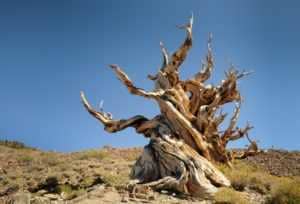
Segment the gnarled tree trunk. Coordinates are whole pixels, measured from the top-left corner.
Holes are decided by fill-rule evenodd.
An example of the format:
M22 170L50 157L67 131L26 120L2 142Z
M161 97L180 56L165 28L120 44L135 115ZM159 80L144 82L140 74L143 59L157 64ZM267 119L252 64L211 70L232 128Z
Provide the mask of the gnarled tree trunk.
M240 73L232 68L226 74L226 79L218 86L206 85L205 81L210 77L214 65L211 47L211 35L208 42L208 53L200 71L190 79L182 81L179 77L179 68L185 59L192 45L192 34L193 16L188 24L178 27L185 29L187 33L186 39L177 51L170 56L161 42L161 48L163 56L163 65L155 76L149 75L149 79L155 81L155 90L147 91L136 87L126 74L116 65L110 66L120 80L127 88L130 93L156 101L160 108L161 114L151 119L138 115L128 119L113 120L111 114L93 109L81 91L81 99L88 112L102 123L108 132L114 132L122 130L128 127L133 127L139 133L150 139L150 143L145 147L143 153L134 165L131 176L139 184L158 190L166 189L184 193L203 198L209 198L216 192L218 187L225 186L230 186L230 182L213 164L217 162L225 163L229 165L234 158L242 158L257 153L257 144L248 137L247 133L252 127L248 125L241 129L236 127L241 103L241 97L237 88L237 80L248 74L247 72ZM227 142L241 138L246 135L251 144L246 152L236 155L226 150ZM235 102L236 106L228 128L222 131L218 128L227 115L217 111L224 105L231 102Z

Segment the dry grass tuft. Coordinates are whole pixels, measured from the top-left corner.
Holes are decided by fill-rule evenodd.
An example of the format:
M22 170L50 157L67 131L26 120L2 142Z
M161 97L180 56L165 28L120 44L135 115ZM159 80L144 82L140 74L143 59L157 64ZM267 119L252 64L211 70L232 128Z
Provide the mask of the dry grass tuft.
M236 191L230 188L221 188L215 195L214 199L215 199L216 204L249 204L246 197L243 193Z
M224 165L220 165L220 170L230 179L233 188L238 191L243 191L247 188L255 191L261 194L265 194L270 191L271 186L275 177L271 175L259 168L241 161L236 161L233 168L231 169L228 167Z
M78 159L82 160L93 159L91 158L95 159L102 160L107 157L109 156L108 152L104 150L100 150L90 149L92 150L88 150L80 152L79 158Z
M280 178L272 187L271 194L272 195L268 197L266 204L299 204L300 202L300 179L282 178Z
M231 169L223 164L219 166L220 170L230 179L232 183L232 187L237 191L243 191L252 190L267 197L266 204L296 204L300 203L300 177L280 177L272 175L262 169L246 163L242 161L235 161L233 169ZM218 194L222 193L222 191L219 193Z

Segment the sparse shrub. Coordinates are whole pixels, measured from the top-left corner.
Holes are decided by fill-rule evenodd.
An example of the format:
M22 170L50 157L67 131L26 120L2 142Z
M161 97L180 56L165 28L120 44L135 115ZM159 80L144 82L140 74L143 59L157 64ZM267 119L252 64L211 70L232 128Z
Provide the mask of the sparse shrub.
M81 185L81 187L85 188L98 184L104 183L103 179L99 176L88 176L84 178L80 185Z
M108 152L107 152L103 150L87 150L82 152L81 151L79 158L79 159L83 160L93 158L101 160L108 156Z
M136 149L131 150L123 153L122 156L126 161L136 161L140 155L141 154L141 150L140 150L136 148Z
M264 172L259 172L261 171L257 172L256 172L250 175L248 180L247 182L248 188L257 192L261 194L265 194L269 192L267 191L270 191L271 182L273 178L273 177Z
M234 168L232 169L223 165L219 166L219 169L231 180L233 188L238 191L242 191L246 188L253 190L261 194L268 194L266 204L300 204L300 177L284 178L271 175L264 170L260 169L241 161L239 161L234 163ZM223 190L217 194L219 195L222 194Z
M5 146L11 148L18 149L22 149L37 150L36 148L30 147L26 145L22 142L11 140L0 140L0 144L1 146Z
M110 186L121 186L129 182L130 178L129 177L129 172L123 172L118 174L114 171L103 171L100 173L103 178L104 183Z
M56 193L59 193L65 201L66 200L70 200L83 194L86 192L84 189L76 188L71 187L73 186L66 184L61 185L57 186Z
M76 193L75 192L70 185L63 184L65 185L59 185L57 188L57 193L60 193L62 197L66 200L68 200L76 197Z
M228 167L223 165L219 166L219 168L230 180L234 189L238 191L243 191L246 187L255 191L261 194L266 194L270 189L271 184L275 177L270 175L266 172L252 165L247 164L244 162L240 161L236 161L233 168L231 169Z
M268 198L266 203L269 204L299 204L300 202L300 182L296 180L298 179L283 178L279 178L277 182L273 184L271 192L271 196Z
M69 194L73 191L71 186L66 184L62 185L59 185L57 190L59 194L60 193L64 192L68 194Z
M49 166L55 166L59 164L60 162L56 156L49 153L45 153L42 158L42 162L45 164Z
M28 164L32 162L34 159L32 156L28 155L20 155L22 156L18 157L18 160L19 162Z
M246 198L243 194L230 188L221 188L215 195L214 200L215 198L215 203L220 204L249 204L249 203Z
M6 146L7 147L19 149L26 148L25 144L21 142L15 141L4 140L0 140L0 145Z

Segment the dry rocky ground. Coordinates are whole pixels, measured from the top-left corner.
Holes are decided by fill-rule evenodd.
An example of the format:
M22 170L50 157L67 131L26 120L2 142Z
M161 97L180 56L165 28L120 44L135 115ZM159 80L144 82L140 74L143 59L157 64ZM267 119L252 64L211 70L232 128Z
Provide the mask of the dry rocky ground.
M300 203L300 152L291 152L276 150L271 150L241 162L236 162L234 169L229 169L228 167L220 165L219 167L228 177L232 182L233 188L222 188L213 201L200 201L187 196L165 191L161 192L153 192L148 189L138 189L134 194L130 185L126 185L129 181L130 168L143 149L137 148L124 149L107 147L96 150L89 150L71 153L46 152L31 148L26 147L20 143L8 142L0 142L0 204L5 203L13 203L22 204L33 203L37 204L64 203L81 203L85 204L102 203L187 203L284 203Z

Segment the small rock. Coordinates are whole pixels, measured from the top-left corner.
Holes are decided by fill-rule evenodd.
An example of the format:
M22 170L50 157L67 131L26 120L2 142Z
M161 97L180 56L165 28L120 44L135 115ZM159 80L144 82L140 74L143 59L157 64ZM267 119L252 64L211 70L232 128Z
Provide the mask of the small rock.
M49 198L51 200L57 200L61 197L59 195L55 194L44 194L44 197Z
M14 202L12 203L17 204L22 204L29 203L30 201L31 195L28 193L18 193L14 196L13 200L14 198Z
M60 195L62 199L66 200L69 199L69 195L65 192L62 192Z
M43 195L47 193L47 191L43 189L41 191L40 189L37 193L37 195Z
M43 197L35 197L30 200L30 204L50 204L51 202L49 198Z
M127 198L124 194L121 199L121 202L127 203L129 201L128 198L128 196Z
M148 196L148 200L155 200L155 195L153 194Z
M0 167L0 172L4 174L6 174L7 173L5 169L1 168Z

